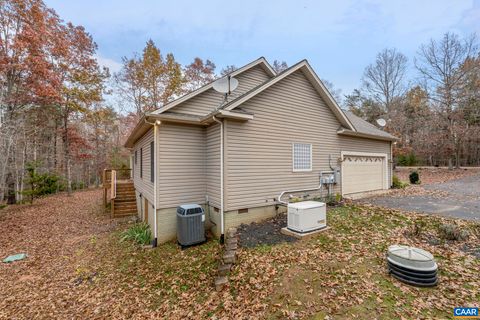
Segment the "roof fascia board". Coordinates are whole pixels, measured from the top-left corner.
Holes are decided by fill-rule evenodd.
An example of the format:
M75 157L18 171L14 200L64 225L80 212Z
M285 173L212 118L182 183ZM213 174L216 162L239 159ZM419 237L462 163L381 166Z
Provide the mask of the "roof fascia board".
M124 144L125 148L132 148L137 140L143 136L143 134L139 135L139 133L143 131L143 133L144 133L149 130L145 127L150 125L146 123L146 119L144 115L142 117L132 131Z
M243 120L247 120L245 121L251 120L254 118L253 114L244 114L230 111L226 110L220 110L218 113L217 117L221 118L225 118Z
M355 131L345 129L341 129L337 131L337 134L348 136L358 137L363 138L367 138L375 140L390 141L394 141L392 142L398 141L398 138L392 137L393 138L374 135L370 134L362 133Z

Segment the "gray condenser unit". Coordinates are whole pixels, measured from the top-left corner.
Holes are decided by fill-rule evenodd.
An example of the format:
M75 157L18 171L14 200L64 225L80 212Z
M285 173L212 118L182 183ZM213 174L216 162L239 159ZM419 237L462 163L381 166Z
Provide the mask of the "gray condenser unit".
M200 243L205 241L205 214L203 209L200 205L196 204L185 204L177 207L177 238L178 242L182 247Z

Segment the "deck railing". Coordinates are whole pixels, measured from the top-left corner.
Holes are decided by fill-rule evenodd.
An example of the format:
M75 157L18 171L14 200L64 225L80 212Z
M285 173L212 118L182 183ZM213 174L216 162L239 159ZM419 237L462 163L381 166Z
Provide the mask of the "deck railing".
M122 168L120 169L104 169L103 176L103 184L105 189L105 187L109 188L111 185L112 171L116 171L117 176L117 180L131 179L131 169L129 168Z
M115 199L116 197L116 185L117 181L116 174L116 170L112 170L111 173L111 199Z
M110 189L110 200L115 199L116 197L116 186L118 180L127 180L132 178L131 174L132 172L130 168L122 168L118 169L104 169L102 182L103 186L104 194L104 205L106 208L109 201L108 198L108 189Z

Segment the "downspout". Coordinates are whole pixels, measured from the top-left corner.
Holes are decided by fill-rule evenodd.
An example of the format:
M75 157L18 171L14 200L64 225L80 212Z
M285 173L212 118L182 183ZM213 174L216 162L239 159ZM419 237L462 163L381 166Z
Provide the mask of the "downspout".
M221 230L220 243L222 243L223 245L225 239L224 234L224 130L223 121L218 120L214 115L212 119L216 122L220 124L220 175L221 179L220 184L220 226Z
M152 247L157 247L158 232L157 221L157 185L158 181L157 176L157 155L158 151L157 138L157 132L158 126L162 123L158 120L157 120L153 123L148 122L145 118L145 122L149 124L153 125L154 133L153 131L154 139L154 155L153 153L154 161L153 160L154 168L154 182L153 184L154 202L153 206L154 210L154 238L152 241Z

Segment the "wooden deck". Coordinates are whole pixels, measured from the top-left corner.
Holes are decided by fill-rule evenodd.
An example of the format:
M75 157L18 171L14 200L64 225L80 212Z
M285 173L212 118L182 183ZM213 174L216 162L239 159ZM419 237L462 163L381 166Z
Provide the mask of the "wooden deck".
M111 216L114 218L137 215L137 208L134 184L130 177L130 169L105 169L103 177L104 201L105 208L110 203Z

